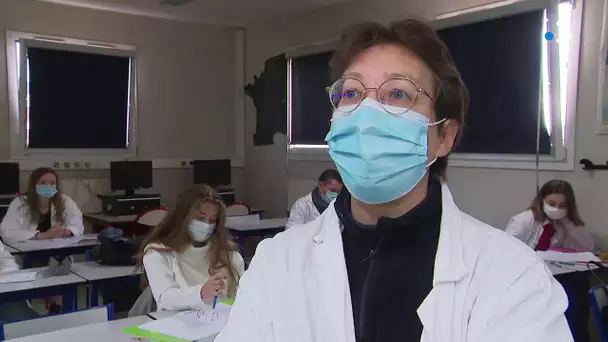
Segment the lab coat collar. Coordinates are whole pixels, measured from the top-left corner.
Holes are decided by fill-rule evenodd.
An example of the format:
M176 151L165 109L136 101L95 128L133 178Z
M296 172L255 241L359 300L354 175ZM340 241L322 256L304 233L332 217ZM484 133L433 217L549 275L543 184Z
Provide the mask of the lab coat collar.
M330 325L335 332L334 341L341 342L355 342L353 318L350 293L342 243L341 232L343 228L334 208L335 199L318 219L318 231L313 237L313 259L320 291ZM439 285L445 283L455 283L464 277L468 272L464 262L462 241L463 215L456 205L447 184L442 183L442 213L441 228L436 257L433 282L434 290ZM424 325L432 311L436 291L432 291L418 310Z

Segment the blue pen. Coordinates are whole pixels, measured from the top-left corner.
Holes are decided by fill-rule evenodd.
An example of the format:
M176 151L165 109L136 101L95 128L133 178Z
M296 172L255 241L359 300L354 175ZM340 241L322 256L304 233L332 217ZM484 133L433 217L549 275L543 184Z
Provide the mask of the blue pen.
M214 296L213 301L212 308L215 309L217 301L217 296Z

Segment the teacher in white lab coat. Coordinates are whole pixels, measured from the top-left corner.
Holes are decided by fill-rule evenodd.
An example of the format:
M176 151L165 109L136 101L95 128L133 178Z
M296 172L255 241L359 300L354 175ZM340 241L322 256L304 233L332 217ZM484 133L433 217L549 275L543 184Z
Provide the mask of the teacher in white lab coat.
M0 225L0 231L3 239L7 242L20 242L32 239L50 239L83 235L84 230L82 214L75 202L69 197L61 192L58 176L54 170L49 168L37 168L30 176L27 191L13 200L9 206L7 212Z
M320 217L302 227L296 227L260 243L249 269L243 276L229 320L215 342L281 342L285 341L380 342L406 341L467 342L558 342L573 341L563 314L567 306L565 293L533 250L503 232L478 221L459 210L443 178L450 153L462 125L468 102L468 92L445 46L429 25L417 20L405 20L386 27L373 23L358 25L345 31L331 62L332 73L336 80L329 92L334 111L330 130L326 138L330 154L342 177L345 188Z
M298 199L293 205L290 212L289 218L284 228L288 229L295 225L301 225L312 221L327 209L329 203L337 197L343 186L342 180L337 170L333 169L327 169L320 174L317 186L308 194Z

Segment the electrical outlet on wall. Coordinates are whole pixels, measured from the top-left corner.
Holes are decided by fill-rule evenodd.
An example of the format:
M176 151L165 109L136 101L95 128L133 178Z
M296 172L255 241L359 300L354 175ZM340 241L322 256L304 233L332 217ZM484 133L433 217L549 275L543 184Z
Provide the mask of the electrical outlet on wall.
M79 169L81 168L81 162L77 161L76 161L72 164L74 164L74 168Z
M63 165L65 169L70 169L70 162L64 162L64 163Z
M59 169L60 167L60 163L58 162L54 162L53 164L53 168L55 169Z
M87 161L85 161L84 164L84 168L89 169L91 168L91 163Z

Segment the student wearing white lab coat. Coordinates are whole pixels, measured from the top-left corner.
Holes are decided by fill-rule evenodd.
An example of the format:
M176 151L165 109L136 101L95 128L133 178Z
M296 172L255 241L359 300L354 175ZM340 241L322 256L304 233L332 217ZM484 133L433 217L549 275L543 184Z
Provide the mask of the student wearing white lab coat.
M301 225L314 220L328 207L329 203L337 197L343 186L341 177L336 169L327 169L320 174L318 181L318 185L307 195L298 199L291 208L290 215L285 227L287 229L295 225Z
M261 242L247 272L243 275L227 325L217 337L215 342L304 342L321 341L344 342L410 341L461 342L564 342L573 340L563 314L567 304L566 296L541 259L520 241L469 216L459 210L443 180L447 159L462 125L468 101L468 93L445 47L430 26L417 20L404 20L387 28L375 23L362 24L346 30L331 63L333 77L337 79L328 92L335 109L330 130L326 138L330 154L342 177L345 188L320 217L304 226L293 228Z
M16 302L6 302L0 303L0 322L10 322L34 317L37 315L35 311L30 308L25 301L20 301ZM19 267L14 258L5 248L4 244L0 241L0 274L19 271Z
M239 279L244 270L244 262L229 232L225 226L225 207L218 194L209 185L197 185L184 191L162 221L151 233L144 243L140 254L139 265L144 269L144 282L150 286L158 311L167 310L180 310L204 307L212 302L215 296L222 298L234 298Z
M27 191L13 200L9 206L8 210L0 225L0 232L5 242L20 242L32 239L50 239L83 235L84 229L82 214L75 202L69 197L61 192L58 177L55 171L49 168L40 168L33 171L29 180Z
M567 181L555 179L544 184L538 192L531 204L530 208L514 216L509 222L505 231L521 240L533 249L538 250L546 250L550 248L555 248L586 252L594 251L594 241L591 235L584 227L584 223L579 214L573 187ZM590 305L588 294L590 287L588 274L580 272L573 272L557 275L556 279L562 284L569 298L569 305L565 314L576 342L584 342L590 339L588 328Z
M546 250L550 248L562 248L577 251L594 251L594 241L591 235L584 227L584 223L579 214L573 188L568 182L556 179L550 181L543 185L534 199L530 208L512 217L507 226L505 231L521 240L533 249L540 250Z

